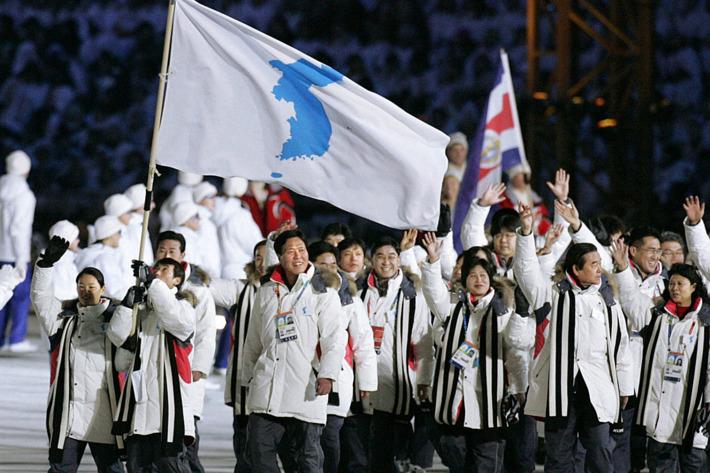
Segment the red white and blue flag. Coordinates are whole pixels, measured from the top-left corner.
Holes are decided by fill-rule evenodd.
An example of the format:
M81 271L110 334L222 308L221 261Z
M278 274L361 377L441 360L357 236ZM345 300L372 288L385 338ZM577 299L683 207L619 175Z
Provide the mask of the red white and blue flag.
M454 240L457 251L461 251L460 229L471 202L475 198L480 196L488 186L501 182L503 172L517 166L529 169L525 154L520 124L518 117L513 86L507 54L502 49L500 55L501 59L494 86L488 98L485 115L468 159L466 170L460 188L454 214Z

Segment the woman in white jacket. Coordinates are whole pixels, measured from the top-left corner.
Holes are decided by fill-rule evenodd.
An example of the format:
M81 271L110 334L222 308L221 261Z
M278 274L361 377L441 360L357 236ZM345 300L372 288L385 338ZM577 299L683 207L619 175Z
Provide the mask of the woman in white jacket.
M688 473L704 471L708 438L696 429L696 420L701 410L710 410L710 390L708 360L710 352L710 310L707 293L696 267L684 264L673 265L669 272L669 284L663 295L663 302L655 306L653 299L639 290L628 263L626 244L614 244L614 258L618 270L617 277L622 297L622 304L631 329L641 333L644 346L636 423L645 427L648 438L647 458L650 473L677 471Z
M433 325L433 340L437 347L433 385L433 415L439 427L439 454L452 472L477 471L502 472L504 444L503 429L507 426L502 407L506 394L524 396L526 388L526 353L534 336L530 325L522 318L514 313L512 289L503 280L495 278L496 268L487 261L468 254L464 258L460 279L464 290L459 293L450 292L442 277L439 258L440 246L432 234L426 234L425 240L428 256L422 267L424 296L435 317Z
M36 264L31 287L31 300L41 326L49 338L50 344L51 368L47 415L47 427L50 447L49 451L50 473L73 472L78 468L87 444L90 448L99 472L124 472L119 456L119 448L123 448L122 439L111 434L112 422L120 392L117 370L113 364L116 347L121 344L121 319L112 316L115 308L104 296L104 279L100 271L91 267L83 269L76 278L79 299L64 306L54 295L55 272L53 266L62 256L70 243L55 235Z

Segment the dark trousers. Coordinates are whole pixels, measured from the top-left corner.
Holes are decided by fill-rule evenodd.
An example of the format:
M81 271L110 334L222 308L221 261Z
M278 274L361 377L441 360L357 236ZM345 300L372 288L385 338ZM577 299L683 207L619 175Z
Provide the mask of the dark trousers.
M340 432L341 446L341 458L339 470L342 473L368 473L369 441L371 416L364 414L356 414L345 419Z
M337 473L340 459L340 431L343 425L345 418L334 415L328 415L326 425L321 436L321 446L324 454L323 473Z
M647 438L645 426L633 425L632 427L630 439L630 455L631 471L641 472L646 466Z
M220 335L216 349L214 367L218 369L226 369L228 365L228 361L231 348L231 338L233 318L230 311L225 311L224 314L227 322Z
M401 416L381 411L375 410L371 419L369 448L370 452L369 471L372 473L389 473L396 472L395 459L395 453L402 450L402 445L412 433L411 420L411 416Z
M532 416L521 415L520 421L506 429L505 434L506 441L505 446L505 471L509 473L533 473L536 467L535 459L537 451L538 441L538 437L536 420Z
M185 458L190 469L191 473L205 473L204 468L199 458L199 448L200 438L198 430L198 424L199 418L194 416L195 429L195 433L194 442L185 448Z
M575 380L575 387L570 399L567 417L555 417L547 418L545 422L545 443L546 449L545 472L554 473L573 473L575 469L575 453L577 437L586 451L585 462L585 471L589 473L606 473L613 471L611 429L610 423L602 423L598 421L596 412L589 399L589 391L580 373Z
M436 428L430 406L423 407L420 405L415 405L414 410L414 431L408 447L408 455L412 465L416 465L422 468L432 468L433 462L434 446L431 440L433 434L432 430Z
M77 472L79 466L88 442L76 440L71 438L66 438L62 452L62 456L61 461L53 462L51 457L48 473L73 473ZM124 473L123 465L120 460L117 447L113 444L88 443L92 456L97 467L98 473Z
M678 445L658 442L651 438L648 438L647 451L647 460L650 473L698 473L707 471L704 466L706 461L706 453L704 449L695 448L685 449Z
M234 469L234 473L248 473L251 471L249 467L248 462L245 456L246 452L246 445L248 416L242 416L240 415L233 418L233 449L235 454L236 462Z
M7 326L11 326L9 334L7 338L7 343L12 344L22 342L25 338L27 330L27 326L30 302L30 288L32 273L32 267L28 264L26 279L13 289L13 295L6 305L0 311L0 347L6 343L6 338ZM12 262L0 262L0 266L8 264L14 266Z
M247 448L249 460L252 471L262 473L280 473L277 458L278 449L284 437L296 447L296 461L299 473L321 473L323 464L323 455L320 444L320 437L323 429L323 425L305 422L292 418L282 418L261 414L250 414L247 430Z
M505 444L504 433L502 429L489 429L485 430L471 429L455 426L437 425L437 438L438 452L443 462L449 469L450 473L501 473L503 469Z
M132 435L128 437L126 441L127 459L127 465L128 473L191 473L184 456L184 451L168 452L164 452L161 446L161 434L144 435Z

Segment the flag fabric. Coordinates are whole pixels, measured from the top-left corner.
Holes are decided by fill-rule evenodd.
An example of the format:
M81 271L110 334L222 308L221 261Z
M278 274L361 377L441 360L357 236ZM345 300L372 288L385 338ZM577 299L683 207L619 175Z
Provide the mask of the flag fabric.
M507 54L501 49L499 66L496 76L496 80L487 102L486 111L467 161L467 165L456 202L453 227L455 246L458 252L462 251L460 232L462 224L470 205L474 198L480 197L488 186L501 182L503 172L508 171L515 167L520 166L529 171L529 165L526 159Z
M445 150L448 140L445 134L412 116L381 96L368 91L330 67L283 43L231 18L191 0L176 0L165 100L160 126L156 160L158 164L205 175L234 176L280 184L298 193L328 202L345 210L393 228L437 229L441 187L446 165Z

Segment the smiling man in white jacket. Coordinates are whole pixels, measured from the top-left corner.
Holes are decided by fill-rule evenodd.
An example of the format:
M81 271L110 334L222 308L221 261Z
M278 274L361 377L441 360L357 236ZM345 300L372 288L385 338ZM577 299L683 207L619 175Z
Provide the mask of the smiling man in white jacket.
M328 395L338 377L345 352L345 333L342 329L342 308L336 291L340 281L327 282L329 278L309 264L305 238L299 230L288 230L278 236L274 245L280 263L270 272L257 293L245 344L242 384L249 387L247 406L251 413L248 426L247 448L252 471L263 473L278 473L277 449L284 435L292 439L298 453L296 460L301 473L318 473L322 470L323 455L320 443L320 435L326 422Z
M611 425L620 419L620 411L634 392L633 368L631 356L628 349L629 341L624 315L602 271L600 254L594 244L575 242L583 224L571 226L573 244L568 251L563 264L563 273L555 284L542 275L536 253L532 231L533 217L530 209L523 207L521 211L521 229L518 233L514 273L521 289L536 315L538 342L535 352L525 414L545 418L546 457L545 472L567 472L574 468L574 452L577 434L586 450L585 470L589 472L604 473L613 470L612 457Z

